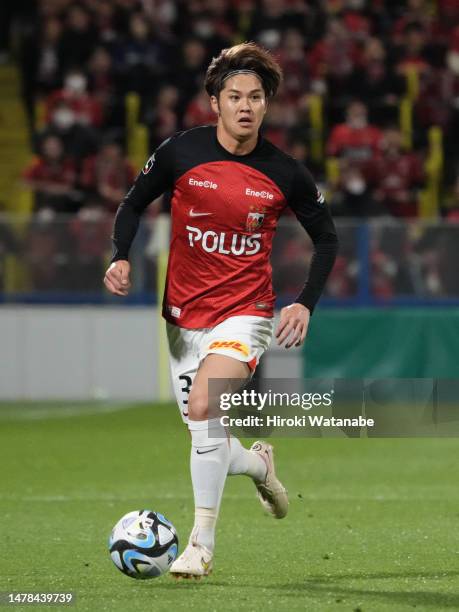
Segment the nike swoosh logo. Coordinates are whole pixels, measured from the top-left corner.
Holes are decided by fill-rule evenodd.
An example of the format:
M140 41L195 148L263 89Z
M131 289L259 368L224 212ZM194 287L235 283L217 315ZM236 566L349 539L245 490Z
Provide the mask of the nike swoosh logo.
M194 211L192 208L189 212L189 216L191 217L208 216L213 214L214 213L208 212L194 212Z
M207 571L209 569L210 565L210 561L208 562L205 561L204 558L201 558L201 563L204 570Z
M216 447L214 448L209 450L203 451L199 451L201 450L197 449L197 454L204 454L212 452L218 449L218 447Z

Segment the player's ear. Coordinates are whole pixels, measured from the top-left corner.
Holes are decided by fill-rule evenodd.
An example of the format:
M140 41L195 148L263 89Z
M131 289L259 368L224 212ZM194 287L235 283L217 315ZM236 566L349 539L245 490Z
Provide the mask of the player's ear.
M218 99L215 95L211 95L213 96L210 96L210 102L212 110L219 116L220 115L220 111Z

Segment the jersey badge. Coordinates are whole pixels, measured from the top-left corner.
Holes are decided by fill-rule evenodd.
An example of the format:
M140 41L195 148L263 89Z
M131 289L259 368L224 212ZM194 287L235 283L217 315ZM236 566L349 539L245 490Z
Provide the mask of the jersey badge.
M250 207L246 222L246 227L247 231L253 232L259 229L263 224L265 213L265 207L261 206L254 205Z
M155 154L153 154L148 160L142 170L143 174L147 175L149 171L150 171L154 164L155 160Z

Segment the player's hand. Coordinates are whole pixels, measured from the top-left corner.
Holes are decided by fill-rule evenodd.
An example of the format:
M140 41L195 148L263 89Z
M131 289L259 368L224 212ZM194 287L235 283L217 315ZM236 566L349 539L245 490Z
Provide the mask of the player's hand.
M131 285L129 277L130 273L130 263L126 260L118 260L110 265L106 272L104 279L104 283L106 287L112 294L122 296L127 296Z
M294 346L301 346L305 339L309 323L310 315L310 310L303 305L298 303L294 303L282 309L278 326L275 333L278 345L282 345L286 340L285 348L288 349Z

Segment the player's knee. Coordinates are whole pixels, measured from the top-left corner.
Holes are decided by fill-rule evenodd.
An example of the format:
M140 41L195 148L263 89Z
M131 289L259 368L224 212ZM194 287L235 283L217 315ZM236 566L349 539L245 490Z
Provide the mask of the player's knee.
M207 393L198 390L193 389L189 395L188 404L188 408L189 418L192 420L204 420L208 418L208 400Z

